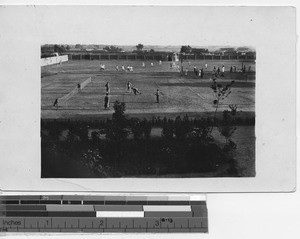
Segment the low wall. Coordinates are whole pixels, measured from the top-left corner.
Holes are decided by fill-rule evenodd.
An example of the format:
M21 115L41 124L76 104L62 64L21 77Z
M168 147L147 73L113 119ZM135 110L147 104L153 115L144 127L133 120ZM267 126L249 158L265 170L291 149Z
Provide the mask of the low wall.
M42 58L41 61L41 66L53 65L54 64L59 64L59 63L68 61L68 55L61 55L63 56L50 57L46 58Z
M122 54L92 53L67 53L70 61L71 60L125 60L141 60L145 61L150 60L155 60L160 61L158 60L167 61L171 61L172 57L170 59L169 55L165 54L146 54L142 55L132 54ZM239 55L197 55L191 54L189 55L182 55L182 57L184 61L189 60L234 60L241 61L239 60L246 61L255 61L256 57L257 56L253 54Z

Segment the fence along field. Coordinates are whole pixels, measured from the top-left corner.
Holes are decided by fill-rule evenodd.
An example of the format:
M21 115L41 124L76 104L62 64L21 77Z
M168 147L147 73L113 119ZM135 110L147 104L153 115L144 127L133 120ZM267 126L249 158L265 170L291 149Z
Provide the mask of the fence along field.
M183 70L188 69L188 75L181 78L177 68L170 68L170 62L163 62L160 66L158 61L153 61L153 68L150 64L152 61L145 61L145 67L142 67L142 61L123 61L119 60L103 61L83 61L69 61L59 65L54 65L42 67L42 118L79 118L83 117L98 118L108 118L112 113L112 107L108 110L104 110L105 83L109 82L111 88L110 101L111 103L117 100L126 102L126 114L144 117L150 117L154 115L176 115L176 113L189 114L192 116L198 116L206 112L211 112L215 109L212 104L213 98L212 92L210 88L211 82L211 72L214 66L217 68L225 66L225 76L221 81L226 81L237 80L233 88L231 97L221 105L220 111L226 108L230 104L237 104L240 110L247 112L254 112L255 80L255 62L227 61L184 61L183 66ZM56 111L53 107L53 103L56 98L63 97L91 76L91 82L82 89L67 100L67 104L63 104ZM129 81L142 92L141 96L126 92L126 83ZM229 68L234 65L240 70L244 65L248 72L249 66L251 72L242 73L238 72L234 73L229 73ZM203 80L195 76L193 70L194 65L198 68L203 68L205 73ZM134 72L125 71L120 70L122 65L126 67L129 65L133 66ZM158 88L160 92L160 104L156 103L155 93ZM105 65L105 71L100 72L100 63ZM120 69L116 72L116 64ZM207 63L207 69L204 68Z
M119 53L113 53L109 54L105 53L87 53L89 52L83 53L76 53L67 53L69 60L144 60L144 61L148 60L159 61L159 60L166 61L170 60L172 58L172 54L160 53L137 54ZM212 54L208 55L202 54L201 55L193 54L182 55L183 60L232 60L253 61L256 59L256 55L252 53L251 54L237 55L239 54L227 55L216 55Z

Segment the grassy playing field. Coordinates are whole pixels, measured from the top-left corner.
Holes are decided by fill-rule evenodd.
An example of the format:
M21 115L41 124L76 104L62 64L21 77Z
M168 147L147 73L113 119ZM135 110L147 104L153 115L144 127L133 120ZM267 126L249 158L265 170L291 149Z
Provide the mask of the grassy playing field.
M216 110L213 105L214 95L210 88L211 82L211 72L214 66L221 69L223 63L225 67L225 77L217 80L221 83L227 83L234 79L236 82L233 86L231 95L223 101L220 107L220 111L227 109L229 104L236 104L241 111L245 114L254 116L255 106L255 62L223 61L192 61L183 63L183 70L188 69L188 74L181 76L176 67L170 68L170 62L164 62L160 65L157 61L153 61L153 66L150 65L151 61L146 61L146 66L142 67L142 61L94 61L84 60L82 61L71 61L56 65L42 67L41 71L42 75L41 82L41 113L42 119L77 118L105 118L110 117L113 111L112 103L116 100L124 101L126 104L126 114L133 116L143 117L162 116L175 117L178 115L187 114L194 117L210 114ZM59 105L57 110L53 106L54 100L67 94L80 83L84 82L88 77L92 77L92 82L66 102ZM104 110L105 85L107 81L110 85L110 109ZM133 86L138 89L142 94L135 95L131 92L126 92L126 84L129 80ZM245 64L247 72L251 66L251 72L242 73L238 72L234 73L229 73L230 66L235 65L239 71ZM194 65L198 68L203 68L205 73L204 80L194 74L193 69ZM120 70L122 64L126 67L129 65L133 66L134 72ZM158 88L160 92L160 103L156 103L156 98L155 93ZM106 67L105 71L100 72L100 63L104 63ZM119 65L119 71L116 71L116 65ZM205 62L208 66L205 70Z

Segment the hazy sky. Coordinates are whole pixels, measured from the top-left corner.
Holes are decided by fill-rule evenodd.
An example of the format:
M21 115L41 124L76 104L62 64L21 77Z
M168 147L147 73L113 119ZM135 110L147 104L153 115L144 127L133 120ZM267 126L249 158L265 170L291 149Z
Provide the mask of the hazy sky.
M33 6L23 7L19 7L7 7L1 17L10 32L27 31L34 34L41 44L49 43L70 44L101 44L134 45L141 43L145 45L180 45L187 44L197 46L220 45L247 46L255 46L262 36L256 36L257 28L267 20L269 31L280 31L284 34L284 27L280 29L280 24L275 17L280 16L284 11L274 7L267 10L272 14L266 14L265 8L247 7L161 7L110 6L108 7L100 6ZM20 25L15 23L19 21ZM19 29L13 29L19 26Z

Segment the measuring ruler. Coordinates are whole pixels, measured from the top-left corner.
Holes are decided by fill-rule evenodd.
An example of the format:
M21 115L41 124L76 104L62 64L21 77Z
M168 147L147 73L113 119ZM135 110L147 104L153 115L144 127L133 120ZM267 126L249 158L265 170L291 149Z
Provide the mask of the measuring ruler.
M102 196L80 195L12 195L8 196L0 196L0 231L5 232L122 232L171 232L208 232L208 222L206 201L184 196Z

